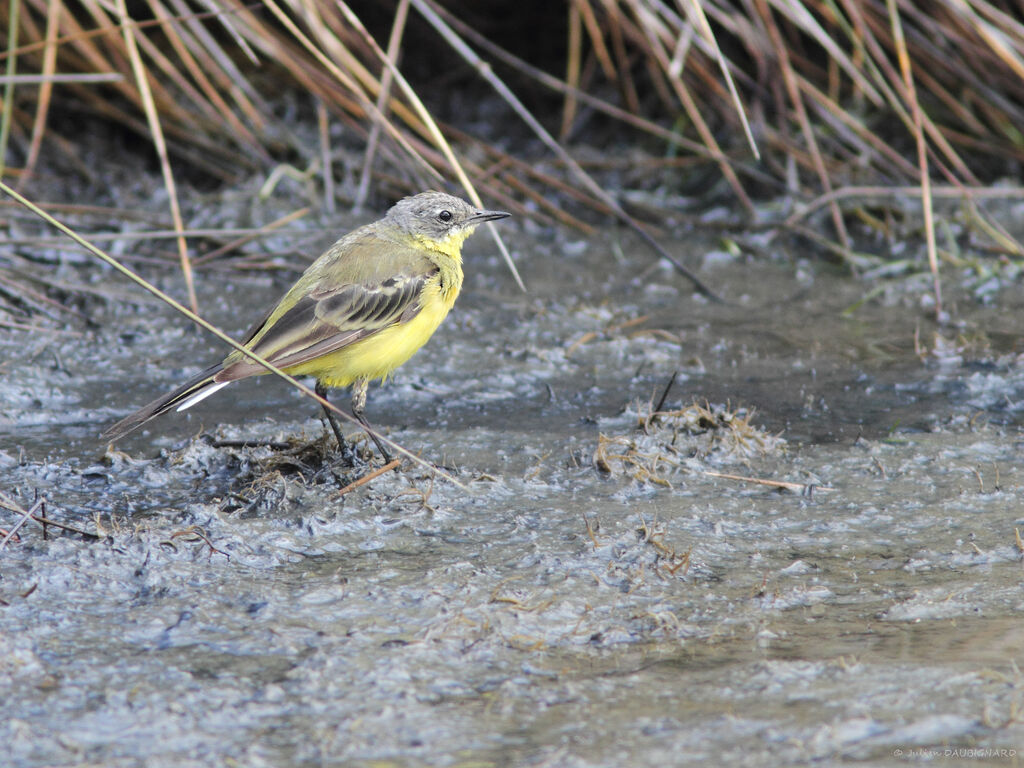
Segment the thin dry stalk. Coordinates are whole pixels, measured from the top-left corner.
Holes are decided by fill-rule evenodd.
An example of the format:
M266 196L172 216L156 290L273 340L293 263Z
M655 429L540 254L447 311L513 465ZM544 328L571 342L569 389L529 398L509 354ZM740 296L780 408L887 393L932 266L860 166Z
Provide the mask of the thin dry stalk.
M740 118L744 133L755 160L760 159L760 154L744 109L731 74L729 66L720 48L699 0L690 0L685 9L696 21L701 33L707 44L711 46L723 77L727 84L736 112ZM681 75L682 66L680 62L679 71Z
M14 526L13 525L0 542L0 550L3 550L9 542L17 536L17 531L43 507L43 499L39 498L28 510L22 510L15 504L16 510L20 512L21 516ZM9 506L5 502L5 506ZM6 501L10 500L5 498Z
M721 149L690 90L681 78L677 77L669 80L688 117L698 132L702 141L719 164L720 170L732 188L739 201L749 213L753 215L753 204ZM649 50L655 57L662 69L667 72L671 70L671 64L663 43L648 24L642 24L645 12L641 3L637 0L633 0L634 12L640 16L643 30L650 44Z
M237 139L261 153L264 159L269 159L261 144L225 101L217 87L206 73L209 67L216 77L219 69L208 56L202 65L193 51L204 53L204 48L197 43L167 8L156 0L149 0L149 5L158 19L163 22L163 29L182 65L190 79L176 77L182 90L192 95L192 101L213 121L223 121ZM168 62L168 74L175 74L176 68L174 62ZM199 92L192 88L190 81L197 82Z
M914 136L917 149L920 178L921 193L928 258L932 274L936 316L941 319L942 313L941 285L939 279L934 217L930 175L928 169L927 146L923 130L922 108L918 100L909 56L907 50L899 13L894 0L887 0L887 7L889 11L900 67L913 118Z
M37 163L44 133L52 95L53 79L56 69L56 60L57 52L56 39L59 28L59 20L63 9L62 0L49 0L42 72L43 80L40 85L35 117L33 121L32 132L24 170L17 188L21 191L30 178ZM4 151L4 142L0 140L0 152ZM2 177L2 162L0 162L0 177Z
M400 0L393 23L389 39L386 57L391 66L385 66L381 76L381 83L376 106L382 117L387 115L387 104L390 99L394 79L393 68L397 68L398 57L408 15L409 0ZM360 210L365 204L369 191L373 163L380 135L381 125L380 121L374 121L369 136L361 176L354 203L355 210Z
M565 142L568 138L577 114L578 102L573 94L580 86L582 51L582 15L579 1L575 0L569 4L569 26L566 76L565 81L571 90L566 91L563 107L562 121L559 135L560 141Z
M245 245L253 240L266 235L309 214L310 208L304 207L277 219L257 229L251 231L231 241L220 247L206 253L192 261L193 268L197 268ZM227 230L216 230L220 234L226 234Z
M711 471L703 471L705 476L763 485L779 489L788 490L806 495L813 493L834 491L835 488L828 486L822 486L761 478Z
M198 314L198 304L186 240L181 233L184 229L173 173L171 169L158 111L149 83L149 78L136 43L136 32L133 28L124 0L117 0L117 7L122 21L124 38L131 62L132 68L144 107L150 130L160 162L164 183L167 189L174 228L179 233L176 240L182 273L185 280L189 303L194 313Z
M336 212L335 190L334 183L330 133L329 116L322 100L318 99L316 105L318 134L320 150L321 175L323 183L324 212L332 216Z
M637 114L621 108L591 94L573 87L522 60L497 45L450 14L439 9L442 16L459 34L488 53L493 58L507 65L546 88L567 96L571 95L575 100L638 130L660 138L673 145L702 157L713 159L706 147Z
M826 194L831 191L831 180L807 113L787 48L766 0L757 0L763 20L775 47L787 92L814 164L819 180ZM831 204L831 208L833 224L843 249L850 249L850 241L839 205Z
M17 59L18 37L20 26L19 20L21 7L20 0L11 0L8 10L8 30L6 72L7 79L4 88L4 95L2 109L0 113L0 179L4 175L8 153L8 144L10 137L13 109L14 77L17 70Z
M370 472L342 488L334 497L338 498L370 482L380 476L399 467L401 463L401 459L394 459L386 464Z
M222 92L229 95L249 124L259 131L266 125L267 106L256 90L238 68L232 57L228 55L202 22L206 14L195 14L190 12L184 0L171 0L177 14L176 20L192 31L193 41L189 49L213 80L217 94ZM253 65L260 63L245 39L236 28L231 14L238 8L215 12L213 16L230 34L232 38ZM265 152L260 143L259 152Z

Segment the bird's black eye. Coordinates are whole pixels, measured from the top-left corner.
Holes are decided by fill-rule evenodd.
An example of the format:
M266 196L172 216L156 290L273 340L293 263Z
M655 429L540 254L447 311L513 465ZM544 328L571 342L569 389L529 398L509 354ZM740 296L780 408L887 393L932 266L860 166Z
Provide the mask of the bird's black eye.
M452 213L447 210L442 210L438 215L439 220L446 223L451 221L452 217Z

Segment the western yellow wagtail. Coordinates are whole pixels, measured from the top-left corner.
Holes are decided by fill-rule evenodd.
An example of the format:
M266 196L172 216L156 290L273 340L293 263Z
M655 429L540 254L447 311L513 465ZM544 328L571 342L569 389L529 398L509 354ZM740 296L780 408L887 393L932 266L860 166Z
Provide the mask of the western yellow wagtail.
M480 223L510 216L506 212L477 209L461 199L435 190L399 200L382 219L361 227L342 237L310 266L276 306L246 333L242 345L292 376L315 376L317 394L326 399L327 388L352 386L352 414L369 431L386 462L391 458L364 417L368 382L388 377L426 342L451 310L463 283L461 245ZM171 409L186 410L234 381L268 372L263 366L236 350L221 361L111 427L103 438L115 440ZM340 427L331 411L324 409L342 452L349 454Z

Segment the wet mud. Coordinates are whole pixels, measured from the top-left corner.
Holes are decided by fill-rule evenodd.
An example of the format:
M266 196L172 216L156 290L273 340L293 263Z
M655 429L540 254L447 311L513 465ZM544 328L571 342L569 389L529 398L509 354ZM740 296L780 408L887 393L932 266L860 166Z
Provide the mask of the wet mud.
M387 384L371 388L367 416L388 435L456 482L412 462L347 491L369 467L341 467L314 403L269 377L239 383L184 414L169 414L111 448L98 441L103 429L225 352L152 300L98 306L95 328L78 336L4 333L0 439L0 527L12 532L0 551L0 733L10 765L530 766L887 764L955 759L1015 765L1024 737L1022 542L1024 378L1020 291L1010 282L988 304L948 285L952 322L938 327L912 281L863 301L872 284L790 252L751 261L717 252L715 240L687 234L670 245L728 300L710 303L630 236L609 230L588 241L508 229L508 238L530 290L521 294L483 236L468 241L466 292L436 337ZM285 288L289 277L200 272L200 306L211 319L237 335ZM66 528L22 519L29 510Z

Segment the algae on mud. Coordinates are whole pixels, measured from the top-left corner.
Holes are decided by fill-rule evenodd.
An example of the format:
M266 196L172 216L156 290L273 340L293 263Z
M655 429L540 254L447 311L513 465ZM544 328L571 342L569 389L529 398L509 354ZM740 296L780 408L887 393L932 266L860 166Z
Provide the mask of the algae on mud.
M895 751L944 745L1015 751L1024 733L1015 716L1022 702L1020 552L1013 532L1024 520L1019 467L1024 370L1005 318L1022 315L1019 296L1007 295L998 307L960 305L961 335L987 343L961 344L898 297L844 317L865 287L800 259L707 265L705 272L732 302L710 305L625 238L606 232L581 244L518 236L515 246L532 293L519 295L495 259L468 252L465 294L441 334L444 356L428 345L371 403L371 419L428 460L455 468L470 494L412 467L344 495L312 404L273 381L248 382L230 399L162 423L109 452L95 439L103 426L179 374L181 352L219 354L159 308L101 307L100 328L84 339L6 336L0 489L26 505L38 490L51 516L103 535L98 543L29 525L0 552L0 732L14 765L303 765L438 764L607 765L646 762L746 765L893 761ZM680 442L685 435L635 429L678 371L663 411L683 411L692 401L754 409L768 449L741 455ZM668 485L600 471L592 461L603 434L649 455L673 446L674 465L657 464ZM202 279L201 303L230 331L249 323L236 310L276 291L267 278L236 275L227 293ZM836 488L804 497L712 477L707 470ZM675 246L690 263L714 244L691 238Z

